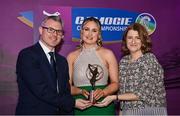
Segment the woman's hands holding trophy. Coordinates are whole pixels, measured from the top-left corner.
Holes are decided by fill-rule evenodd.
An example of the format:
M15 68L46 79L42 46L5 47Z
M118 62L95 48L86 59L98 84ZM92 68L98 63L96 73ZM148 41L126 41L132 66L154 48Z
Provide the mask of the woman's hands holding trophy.
M104 97L105 93L104 94L104 90L98 88L98 89L95 90L93 96L95 100L96 101L103 97Z

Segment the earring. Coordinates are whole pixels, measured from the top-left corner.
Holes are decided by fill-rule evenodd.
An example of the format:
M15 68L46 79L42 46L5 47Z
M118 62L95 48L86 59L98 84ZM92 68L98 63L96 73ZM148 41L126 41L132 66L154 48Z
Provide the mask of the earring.
M101 47L102 45L102 40L100 39L97 40L97 45Z
M81 38L80 41L80 47L82 47L84 42Z

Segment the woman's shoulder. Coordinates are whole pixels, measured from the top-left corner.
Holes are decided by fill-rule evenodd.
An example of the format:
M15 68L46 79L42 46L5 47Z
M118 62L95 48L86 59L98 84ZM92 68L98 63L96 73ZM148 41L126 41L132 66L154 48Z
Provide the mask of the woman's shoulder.
M81 51L81 49L76 49L78 50L75 50L71 52L67 55L67 59L69 60L73 60L77 58L79 55Z
M155 72L157 73L155 74L163 74L163 68L156 57L155 54L151 53L146 53L145 55L144 53L144 58L142 62L143 65L141 65L145 67L144 68L152 70L150 72L154 71Z
M102 47L98 49L97 52L98 54L101 58L103 60L107 63L109 64L109 63L113 62L117 62L116 59L116 58L112 50L109 49L104 47Z
M159 63L157 58L156 57L153 53L145 53L142 59L142 62L147 65L149 66L153 66L157 65L157 66L161 64Z
M144 56L143 59L149 62L157 62L157 60L156 56L152 53L146 53L142 56Z
M98 51L104 55L114 55L113 51L107 48L103 47L99 48L96 50Z
M120 61L120 63L127 62L129 61L130 55L125 55L124 57L123 55Z
M156 58L156 57L153 53L149 52L147 53L145 53L144 56L151 58Z

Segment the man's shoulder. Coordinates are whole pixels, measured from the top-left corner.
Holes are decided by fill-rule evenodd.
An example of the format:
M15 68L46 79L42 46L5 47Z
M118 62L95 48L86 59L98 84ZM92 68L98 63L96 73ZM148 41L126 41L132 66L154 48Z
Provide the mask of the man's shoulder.
M58 53L56 53L56 57L63 59L66 59L64 56Z
M28 46L22 49L21 51L24 51L22 52L32 50L36 47L34 46L37 46L37 44L33 44L33 45Z
M67 62L67 61L66 57L58 53L56 53L56 56L59 61L63 62Z
M22 49L19 53L19 55L29 55L27 56L34 54L39 54L40 48L41 47L37 45L39 44L35 44L33 45L32 45Z

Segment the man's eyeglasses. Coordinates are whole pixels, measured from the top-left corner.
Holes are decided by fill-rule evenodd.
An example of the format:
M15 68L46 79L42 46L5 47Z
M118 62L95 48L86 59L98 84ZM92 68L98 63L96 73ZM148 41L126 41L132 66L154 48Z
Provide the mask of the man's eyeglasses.
M56 32L57 35L61 36L65 33L64 32L63 30L57 30L50 27L41 26L43 27L41 28L47 29L47 32L53 34Z

